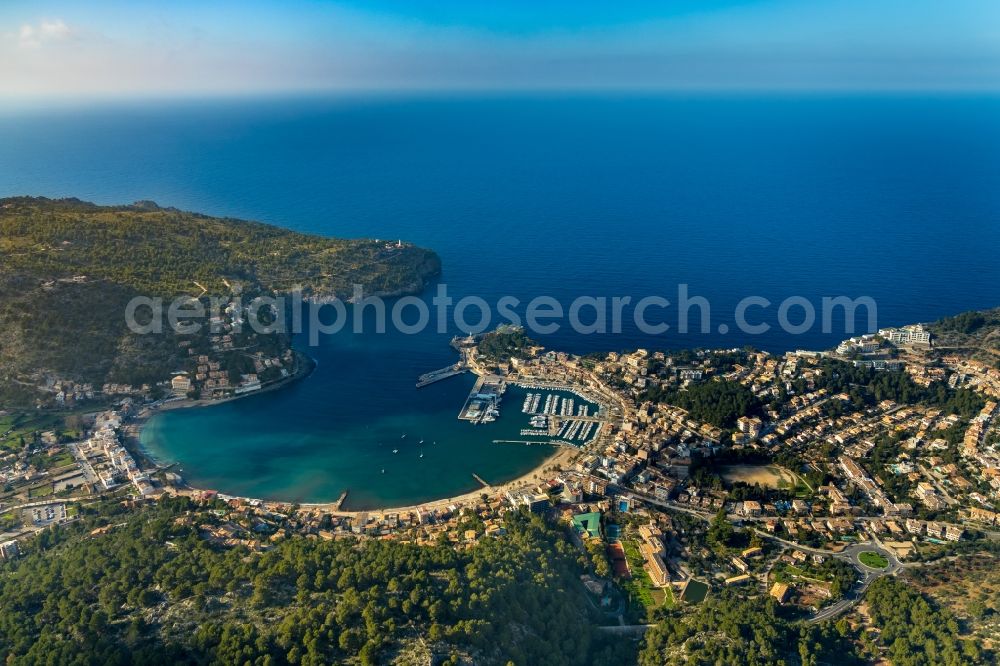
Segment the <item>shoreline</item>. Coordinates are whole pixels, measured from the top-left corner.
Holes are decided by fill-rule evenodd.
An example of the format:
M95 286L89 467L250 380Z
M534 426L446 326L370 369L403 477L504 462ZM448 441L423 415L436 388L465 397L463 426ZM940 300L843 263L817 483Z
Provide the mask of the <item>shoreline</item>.
M212 492L222 496L257 502L269 506L286 506L294 504L307 511L316 511L342 517L354 517L364 514L401 513L444 509L453 505L458 508L479 502L483 494L493 494L520 488L545 480L544 470L554 467L562 470L585 449L566 446L552 445L556 450L536 465L522 474L502 483L485 485L461 494L405 506L391 506L361 509L341 509L340 501L324 502L301 502L231 495L213 488L200 488L183 481L178 488L182 493ZM184 399L165 402L155 407L144 406L126 427L126 443L133 453L156 472L165 472L178 465L177 461L160 460L142 444L141 436L150 419L161 413L180 409L205 408L281 389L312 374L318 364L315 360L296 350L292 351L307 364L305 368L294 375L252 393L215 400L196 400ZM603 407L602 403L580 394L579 389L559 387ZM513 381L514 385L521 385L520 381ZM349 498L350 489L344 491Z
M141 435L149 420L162 413L183 409L208 408L282 389L310 376L319 364L307 354L292 349L300 364L295 373L290 376L263 387L260 390L221 399L183 399L169 400L157 405L143 405L126 426L126 445L131 448L131 452L157 471L168 469L178 464L178 462L158 460L141 442ZM198 490L185 483L185 489Z
M448 508L453 505L458 509L478 503L483 494L493 495L497 493L520 488L535 482L545 481L545 470L550 467L557 467L561 469L574 459L583 450L558 446L556 451L531 469L519 476L500 484L492 484L455 496L433 500L411 505L350 510L336 508L337 502L317 503L298 503L300 510L317 512L342 517L356 517L363 514L377 514L410 513L417 511L429 511ZM268 500L260 500L266 504L289 504L289 502L279 502Z

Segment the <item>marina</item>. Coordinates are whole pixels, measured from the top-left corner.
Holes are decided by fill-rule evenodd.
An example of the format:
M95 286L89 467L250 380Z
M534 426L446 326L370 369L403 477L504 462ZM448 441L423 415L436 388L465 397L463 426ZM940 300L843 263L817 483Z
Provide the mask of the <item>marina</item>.
M539 428L547 428L549 423L548 417L541 415L535 415L528 420L532 427Z
M525 396L521 411L530 416L529 420L530 428L525 428L520 431L521 436L533 437L555 436L575 445L588 442L594 431L594 425L601 420L590 415L590 406L584 402L580 395L580 405L575 398L566 397L562 398L552 393L544 394L540 392L528 391ZM544 395L545 400L541 414L538 408Z
M602 406L606 401L606 396L602 399L583 390L579 387L574 385L558 382L548 382L537 380L533 378L530 381L520 380L513 382L518 386L531 391L548 391L552 392L557 391L566 392L587 403L597 405L599 416L604 408ZM583 405L589 414L589 406ZM543 393L536 393L535 395L540 397ZM546 413L543 407L543 413Z
M594 424L604 422L599 404L597 414L592 416L590 399L572 386L524 384L515 382L518 387L533 389L526 392L521 403L521 412L529 416L528 427L520 428L519 435L526 437L557 437L565 444L579 446L588 442L594 432ZM458 419L478 424L494 422L500 416L500 404L507 387L507 379L497 375L480 375L474 384L459 413ZM467 369L463 362L421 377L421 381L435 381L461 369ZM560 391L571 395L560 395Z

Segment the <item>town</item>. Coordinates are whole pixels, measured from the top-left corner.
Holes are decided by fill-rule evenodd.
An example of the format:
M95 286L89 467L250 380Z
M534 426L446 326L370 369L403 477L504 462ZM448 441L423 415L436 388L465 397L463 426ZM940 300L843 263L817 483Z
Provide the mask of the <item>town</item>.
M369 538L469 547L482 539L504 538L504 514L522 509L560 523L594 567L583 583L610 620L642 627L657 608L700 602L716 588L742 586L798 609L807 621L829 619L849 610L874 579L953 552L955 547L998 538L1000 487L1000 369L935 346L929 331L919 325L849 339L830 352L793 351L779 356L751 350L613 353L581 357L520 343L523 331L510 329L455 341L462 359L454 371L469 369L495 383L571 391L598 406L594 436L582 444L551 440L556 453L530 482L490 486L453 501L433 502L409 509L357 512L341 511L339 505L299 505L230 496L186 486L178 474L144 460L137 447L138 416L155 406L124 397L113 410L69 418L45 431L10 422L1 437L0 556L16 558L28 538L52 525L75 521L82 506L102 495L129 503L154 501L160 495L186 495L214 509L198 519L203 538L224 547L242 546L259 553L296 534L318 539ZM211 393L212 362L198 356L195 380ZM175 400L187 400L192 386L174 377Z

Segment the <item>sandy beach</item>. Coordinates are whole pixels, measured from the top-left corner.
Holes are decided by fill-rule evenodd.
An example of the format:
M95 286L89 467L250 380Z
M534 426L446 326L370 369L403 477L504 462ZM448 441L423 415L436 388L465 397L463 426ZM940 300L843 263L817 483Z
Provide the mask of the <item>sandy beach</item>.
M554 469L564 469L579 455L580 450L567 447L556 447L553 453L536 466L522 475L501 484L485 486L460 495L435 500L413 505L362 510L340 510L337 503L300 503L301 509L341 516L355 516L362 514L408 513L419 510L428 511L455 506L459 507L477 504L484 493L493 496L499 492L521 489L544 481L552 477ZM244 398L246 394L219 400L198 400L184 399L168 401L153 407L142 407L126 428L126 444L140 459L143 466L162 470L171 467L173 463L156 459L141 443L141 433L147 422L156 415L170 410L209 407ZM257 395L263 392L276 390L308 375L314 367L311 363L302 373L248 395ZM288 506L289 502L269 500L265 498L242 498L262 502L270 506ZM210 488L198 488L185 484L183 490L188 493L205 492L219 492Z
M550 479L557 474L557 470L565 470L582 451L565 447L558 447L556 451L537 466L520 476L501 484L485 486L461 495L438 499L418 504L398 507L388 507L360 510L347 510L339 509L337 503L299 503L301 510L346 517L353 517L363 514L370 514L410 513L416 511L426 511L441 510L454 506L459 508L479 503L483 494L494 496L498 493L526 488ZM139 430L134 433L130 432L131 445L138 447L145 459L153 461L153 465L163 470L171 465L157 464L142 448L138 441ZM270 507L289 507L292 502L246 497L241 499L260 502ZM183 494L191 494L203 492L219 492L208 488L198 488L185 484L183 488ZM186 402L183 407L195 406Z
M339 507L345 501L318 503L297 503L303 510L348 517L363 514L409 513L416 511L429 511L445 509L450 506L461 507L479 503L483 494L494 496L498 493L527 488L552 478L557 470L565 470L583 451L569 446L556 446L554 451L536 466L518 477L497 485L486 485L463 494L411 505L357 510L345 510ZM150 418L159 413L170 410L213 406L240 399L247 395L241 395L219 400L176 400L163 403L154 408L146 407L140 410L127 429L128 444L143 462L159 469L171 467L172 463L158 460L141 445L141 431ZM316 366L315 362L307 356L295 352L300 356L302 370L295 375L248 395L256 395L262 392L277 390L309 375ZM552 388L567 390L603 406L603 401L580 388L552 384ZM241 498L261 502L268 506L289 506L291 502L271 500L263 498ZM184 491L192 493L199 492L219 492L214 489L193 487L185 483ZM513 383L531 387L550 383L531 380L526 383L515 378ZM485 372L474 364L470 369L479 376ZM347 489L347 501L351 490Z
M480 502L482 494L494 495L499 492L515 490L550 479L555 474L547 472L552 468L566 469L576 456L580 454L580 450L559 446L556 451L533 469L518 477L502 484L486 486L457 496L430 501L414 505L353 511L336 509L336 503L300 504L303 510L310 510L340 516L356 516L363 513L368 514L410 513L416 511L431 511L437 509L444 509L452 505L459 507L473 505Z

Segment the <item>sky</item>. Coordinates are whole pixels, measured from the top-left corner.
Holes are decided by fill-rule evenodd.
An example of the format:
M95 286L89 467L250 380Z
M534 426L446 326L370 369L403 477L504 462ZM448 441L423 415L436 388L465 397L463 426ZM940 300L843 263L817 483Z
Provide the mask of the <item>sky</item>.
M995 91L1000 88L1000 0L690 0L630 1L326 0L87 0L3 0L0 4L0 99L21 97L184 96L330 91L537 90L760 90Z

